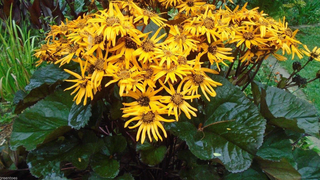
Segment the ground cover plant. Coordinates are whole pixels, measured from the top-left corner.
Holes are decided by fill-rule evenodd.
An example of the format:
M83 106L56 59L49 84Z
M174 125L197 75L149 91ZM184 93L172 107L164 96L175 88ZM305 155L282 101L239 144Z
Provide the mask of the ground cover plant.
M247 10L247 4L230 9L221 1L216 1L212 4L196 0L178 1L180 0L138 1L110 1L106 9L81 16L75 20L52 26L45 43L34 53L39 60L36 64L43 67L35 71L25 89L29 93L16 95L17 105L14 112L20 114L14 123L10 143L10 148L21 152L28 151L26 159L28 169L35 178L78 178L97 179L107 178L128 179L236 179L249 176L253 179L315 179L320 176L319 170L320 158L316 151L302 149L296 144L306 136L319 137L319 119L313 105L296 97L283 89L267 86L253 80L267 57L273 56L282 61L286 60L282 53L300 57L306 56L314 61L319 61L320 49L303 47L299 40L295 38L297 31L292 31L287 25L286 19L274 20L256 8ZM248 97L242 92L251 86L252 98Z

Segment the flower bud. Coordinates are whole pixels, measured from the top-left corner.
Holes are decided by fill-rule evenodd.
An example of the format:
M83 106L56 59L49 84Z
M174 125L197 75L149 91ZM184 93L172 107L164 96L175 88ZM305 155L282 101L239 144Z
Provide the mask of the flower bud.
M292 64L293 70L299 70L297 71L301 70L301 63L298 61L296 61Z
M318 70L316 74L316 78L320 78L320 70Z

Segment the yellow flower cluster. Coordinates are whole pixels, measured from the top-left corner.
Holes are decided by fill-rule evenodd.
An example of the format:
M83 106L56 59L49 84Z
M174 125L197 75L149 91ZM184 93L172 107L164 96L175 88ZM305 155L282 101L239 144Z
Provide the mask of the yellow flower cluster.
M197 0L158 0L166 8L177 8L180 13L174 19L169 21L158 14L148 9L143 9L132 0L124 1L110 1L108 9L92 14L81 17L73 21L67 21L59 26L53 26L47 37L47 42L34 55L41 59L37 62L38 66L43 62L53 63L63 65L72 61L79 64L81 73L77 73L67 69L64 70L76 78L65 80L75 84L65 90L73 89L75 104L87 104L88 99L94 100L95 94L103 88L116 84L118 84L120 97L131 97L135 101L123 103L123 118L132 118L126 121L124 126L131 129L138 128L136 138L138 142L141 136L141 144L145 141L147 135L150 141L162 139L159 127L164 137L168 137L162 123L178 121L182 110L188 119L196 115L197 109L188 103L196 98L200 98L199 88L207 100L217 95L213 88L222 85L212 80L206 73L218 74L220 63L233 62L234 57L240 57L242 61L253 62L264 59L269 53L281 57L274 53L281 48L285 53L301 56L301 52L296 46L301 43L294 38L297 31L293 32L288 28L284 20L278 22L270 18L256 9L248 10L245 6L241 9L237 8L233 11L228 8L224 9L218 9L213 5ZM144 32L145 27L152 22L159 27L155 32ZM211 65L216 66L217 71L203 66ZM174 115L175 119L164 119L166 115ZM110 81L103 83L103 77L111 77Z

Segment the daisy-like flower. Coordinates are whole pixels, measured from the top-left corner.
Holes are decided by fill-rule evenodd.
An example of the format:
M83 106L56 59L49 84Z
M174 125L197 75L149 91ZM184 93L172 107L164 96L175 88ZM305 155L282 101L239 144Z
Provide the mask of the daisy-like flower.
M106 73L105 69L106 71L107 65L106 60L101 51L97 51L97 52L96 56L86 56L86 58L93 66L93 70L91 78L91 81L94 89L96 90L100 87L101 83L102 80Z
M56 61L55 64L61 63L60 64L61 67L62 65L70 63L71 60L77 61L77 58L74 59L74 55L75 56L79 57L80 53L84 52L86 50L82 49L84 48L78 45L80 44L74 43L76 44L69 45L68 48L64 49L61 51L61 55L65 55L64 57Z
M91 98L92 101L93 97L93 91L92 84L89 78L85 76L85 71L87 64L87 62L86 61L84 68L82 65L82 61L79 61L81 70L81 75L67 69L64 69L66 72L76 77L77 79L70 80L66 80L64 81L70 82L77 83L72 86L68 88L65 89L65 91L68 90L75 88L71 95L77 92L77 93L74 98L73 101L76 100L76 105L80 104L81 100L84 98L83 106L87 104L87 98Z
M140 90L134 91L129 91L129 93L128 94L124 94L124 96L126 96L134 98L137 101L135 101L128 103L123 103L123 105L127 107L123 108L122 108L124 115L125 113L124 117L129 117L130 115L130 113L134 113L137 111L144 111L149 108L152 109L157 109L165 107L166 106L158 101L163 97L161 96L156 96L157 93L163 89L164 88L160 88L155 91L153 88L148 87L147 90L141 91Z
M178 56L183 53L179 53L178 50L180 50L176 47L171 46L167 45L162 45L161 48L155 50L155 57L156 59L160 59L159 66L161 66L166 62L167 67L170 68L170 67L173 63L176 64L177 64Z
M181 4L182 0L158 0L161 4L161 5L166 7L164 8L172 7L173 6L174 7L180 4Z
M156 49L161 50L157 48L161 47L160 46L160 44L158 43L162 38L166 36L166 33L162 34L161 36L157 38L158 35L162 28L159 28L153 35L151 38L145 37L145 39L140 42L138 42L138 46L139 46L133 53L133 55L138 56L139 54L139 56L138 60L143 62L144 63L148 62L146 61L152 62L154 55Z
M128 94L130 90L135 89L140 89L142 91L144 91L143 87L144 87L142 83L141 84L142 77L142 73L138 71L136 67L134 66L128 69L124 68L120 68L115 66L111 64L108 64L106 75L107 76L113 77L113 80L109 81L105 86L106 87L113 83L114 83L118 82L119 90L119 95L122 96L123 96L124 93Z
M216 63L216 64L219 69L219 63L222 63L227 66L228 65L224 63L224 60L229 60L227 61L233 62L234 57L227 55L233 54L231 53L232 49L230 48L225 48L223 42L220 40L212 43L206 48L205 48L204 52L206 52L209 60L211 64Z
M126 60L129 60L127 61L126 62L126 68L128 68L130 64L128 63L130 62L137 66L138 66L137 59L136 61L136 56L134 53L134 52L137 48L137 44L141 43L140 40L133 37L128 36L124 36L119 39L116 46L110 49L111 53L112 52L114 51L116 54L116 56L120 56L124 55Z
M247 61L247 64L254 62L254 60L259 60L261 56L270 52L271 51L267 49L269 48L261 48L258 46L252 46L252 48L251 49L247 49L242 57L240 57L241 62Z
M192 69L190 66L186 65L181 65L177 64L176 66L175 64L168 67L165 65L161 66L153 65L150 67L152 68L155 75L153 80L155 81L165 76L164 84L170 80L173 83L179 80L176 78L178 77L181 79L191 73L190 70Z
M179 50L183 52L183 54L189 54L191 50L196 50L197 48L196 44L199 43L199 42L193 39L192 40L192 35L185 31L180 32L180 31L177 25L170 26L170 28L169 35L165 42L169 44L169 46L178 47Z
M113 47L114 46L116 42L116 36L120 34L122 36L127 35L121 33L124 32L123 28L121 25L125 19L123 15L120 11L117 5L113 6L113 3L109 3L110 7L107 12L104 11L100 11L100 14L96 14L94 18L89 19L88 22L89 23L97 24L98 28L95 33L98 35L102 34L104 38L102 39L112 42Z
M305 50L302 50L305 55L317 61L320 61L320 48L317 48L317 46L312 49L314 50L310 51L309 49L305 44L304 46Z
M159 138L162 141L163 140L160 133L159 132L158 127L162 130L164 137L167 137L167 134L161 122L173 122L176 120L170 119L166 119L161 116L161 114L166 114L167 112L166 110L162 110L158 109L154 110L155 109L149 109L145 111L138 111L134 114L131 115L136 116L127 121L126 122L124 126L126 129L131 122L138 121L135 125L131 126L129 126L129 129L133 129L139 127L137 133L136 137L136 141L140 141L139 140L141 136L141 144L143 144L146 138L146 134L148 137L150 142L152 142L152 136L157 142ZM128 115L124 114L125 118L126 117Z
M204 95L209 102L211 100L207 94L207 93L212 97L216 97L216 93L213 88L214 87L221 86L222 84L218 82L212 80L206 73L216 74L220 74L216 71L211 69L201 67L201 65L199 61L200 56L202 55L198 55L191 75L189 75L182 80L187 82L184 84L183 91L189 92L186 94L193 96L198 95L198 91L199 87Z
M66 19L66 23L62 22L61 23L58 27L58 25L55 25L51 26L51 31L49 32L47 37L45 38L47 39L51 37L52 37L53 41L58 35L63 35L63 36L67 35L70 31L70 28L68 26L68 19Z
M260 46L260 45L265 44L265 42L266 40L260 37L260 34L256 33L258 29L259 28L255 28L254 30L254 26L248 26L248 25L244 28L239 28L233 40L230 41L230 43L237 42L237 44L236 46L238 47L244 43L247 48L250 49L252 44L253 45Z
M215 42L217 39L221 39L221 36L219 30L222 26L223 27L227 26L226 22L222 22L219 17L218 14L213 14L211 10L207 9L203 16L199 16L198 19L201 25L201 27L200 31L202 35L206 35L208 42L211 43L211 36Z
M142 9L142 10L138 12L135 19L134 18L134 23L139 22L137 21L143 20L144 25L148 25L149 23L148 21L150 20L154 22L154 23L160 27L164 25L167 20L163 18L162 18L157 14L151 11L144 9Z
M200 12L200 9L202 5L206 4L206 2L201 2L201 0L186 0L186 1L177 6L177 9L178 7L180 13L184 11L186 12L186 15L194 15Z
M183 111L188 119L191 119L191 115L195 117L197 116L195 112L197 111L197 109L191 106L186 100L191 100L195 98L198 98L202 95L193 95L189 96L185 95L190 91L188 90L181 91L181 87L183 83L184 82L180 82L176 91L173 86L169 81L169 86L170 88L167 87L160 81L161 84L170 95L171 96L163 96L160 101L160 102L167 103L169 104L165 107L168 109L168 115L174 114L177 122L181 113L181 109Z

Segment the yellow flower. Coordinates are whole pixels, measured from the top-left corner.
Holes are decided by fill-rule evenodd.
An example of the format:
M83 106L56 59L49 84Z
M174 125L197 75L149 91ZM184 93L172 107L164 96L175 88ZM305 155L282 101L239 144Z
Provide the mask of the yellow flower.
M183 1L181 0L157 0L162 4L160 5L165 6L165 8L171 7L174 6L174 7L181 3Z
M65 91L70 89L75 88L71 95L77 92L76 96L74 97L73 101L76 100L76 104L79 105L83 97L84 99L84 100L83 104L86 105L87 103L87 98L91 98L92 101L93 97L93 93L92 84L89 78L85 76L85 70L87 65L87 61L84 67L82 66L82 62L80 59L79 63L80 63L81 72L81 76L78 74L67 69L64 69L66 72L76 77L78 79L70 80L65 80L65 81L69 82L73 82L77 83L70 87L65 89Z
M107 65L106 60L101 51L102 50L98 51L97 50L96 56L86 56L87 60L93 65L93 70L91 78L91 81L94 89L96 90L100 87L101 83L102 80L106 73L105 71L107 67Z
M132 114L129 113L135 113L138 111L144 111L147 109L145 108L155 109L159 109L164 107L166 106L159 102L159 100L163 97L161 96L155 96L158 92L162 90L164 88L160 88L155 91L153 88L148 87L148 89L146 90L140 91L142 90L133 91L129 91L129 93L128 94L124 94L124 96L126 96L134 98L137 101L135 101L128 103L123 103L123 105L127 107L123 108L122 109L124 114L123 117L128 117Z
M124 55L126 60L126 68L129 68L130 64L131 63L132 63L137 66L138 66L138 63L136 59L136 54L135 56L134 52L137 48L137 44L140 43L141 43L139 39L138 38L136 39L127 35L128 36L121 37L118 41L116 46L110 49L109 49L112 53L113 51L117 54L116 57Z
M206 48L205 48L204 52L206 52L209 60L211 64L216 63L216 64L219 70L219 64L220 62L227 66L228 65L224 63L223 60L227 60L231 62L233 62L234 57L228 56L229 55L233 53L231 53L232 49L230 48L225 48L223 42L220 40L212 43Z
M260 36L261 35L256 33L259 28L255 28L254 30L254 26L248 26L248 25L244 28L239 28L233 40L230 41L230 43L237 42L237 44L236 46L238 47L244 43L247 48L250 49L252 44L257 46L264 45L266 40L260 37Z
M320 61L320 48L314 47L312 51L311 52L305 44L304 46L305 50L302 50L304 54L313 59L317 61Z
M159 66L155 65L151 65L151 69L152 68L155 75L153 80L155 81L165 76L164 84L165 83L170 81L167 80L171 79L169 80L173 83L179 80L177 78L178 76L181 80L185 76L186 76L191 73L190 71L192 68L190 66L186 65L182 65L176 64L178 65L172 65L169 67L165 66L167 65Z
M137 15L135 19L134 18L134 23L139 22L137 21L143 20L144 25L148 25L149 23L148 21L150 20L154 22L156 25L160 27L164 25L165 23L163 22L167 21L166 19L162 18L157 14L151 11L144 9L142 9Z
M161 80L160 82L161 84L165 89L171 96L163 96L161 100L160 101L164 103L168 103L167 107L166 107L168 110L168 115L174 114L177 122L181 113L181 109L183 111L188 119L191 119L191 115L195 117L197 116L195 112L197 109L191 106L186 100L190 100L195 98L199 98L201 96L199 95L195 95L189 96L185 95L190 91L188 90L186 90L181 92L181 87L183 83L181 81L176 91L173 86L169 81L169 85L170 89L163 84Z
M139 89L142 91L144 91L144 87L142 83L141 84L142 77L142 73L138 71L136 67L134 66L128 69L124 68L120 68L112 65L113 64L108 64L108 66L106 76L114 77L112 78L114 79L110 81L104 86L106 87L113 83L118 82L120 96L123 96L124 92L127 94L128 94L130 90L138 88Z
M177 6L177 9L178 7L180 13L184 11L186 12L186 15L194 15L198 13L199 13L200 9L202 5L206 4L206 2L201 2L201 0L186 0L186 1Z
M129 129L133 129L139 127L137 133L136 137L136 141L139 141L141 135L141 144L143 144L145 140L147 135L151 143L152 141L152 136L157 142L159 138L161 140L163 140L159 132L158 127L162 130L164 137L167 137L167 134L161 122L174 122L175 120L163 118L160 114L164 114L167 112L164 110L155 110L149 109L145 111L140 111L136 112L135 117L134 117L127 121L126 122L124 126L126 128L130 123L134 121L138 121L135 125L131 126L129 126Z
M61 63L60 64L61 67L62 65L70 63L71 60L77 61L78 58L74 58L74 56L79 57L80 54L85 51L81 46L78 45L80 44L74 43L76 44L69 45L68 48L66 48L61 51L61 55L65 55L64 57L56 61L55 64Z
M214 70L206 68L201 67L201 65L198 59L202 56L200 55L199 55L194 66L192 74L184 78L183 81L186 81L183 88L184 91L188 92L187 94L192 96L197 95L198 95L198 91L199 87L204 95L209 102L210 100L210 99L207 94L208 93L211 97L215 97L216 96L216 92L214 91L213 87L221 86L222 84L213 80L205 73L218 74L218 72Z
M119 6L113 6L111 2L110 4L111 8L109 8L108 12L102 11L100 11L100 14L95 14L95 17L88 20L88 23L93 23L93 26L98 26L98 28L95 33L98 35L102 34L104 38L102 39L112 42L113 47L114 46L116 42L116 36L120 34L122 36L127 35L121 33L124 32L123 28L121 25L125 19L125 18L120 11L118 7Z
M162 34L161 36L157 38L158 35L162 28L158 28L158 29L155 33L150 39L147 36L143 41L139 42L138 43L139 48L135 50L133 54L133 55L138 56L139 54L139 56L138 60L143 62L144 63L148 61L151 62L154 56L155 50L159 48L160 45L156 43L158 43L165 35L166 37L166 33Z
M179 53L178 50L180 50L176 47L171 46L167 45L162 45L161 48L157 49L155 49L155 58L160 59L159 66L162 66L166 61L166 65L169 69L173 63L177 64L178 56L183 53Z
M196 50L197 48L196 44L199 43L199 42L193 39L192 40L192 35L185 31L180 32L180 31L177 25L173 25L175 26L170 26L169 36L168 37L164 42L169 44L169 46L178 47L179 50L183 52L183 54L189 54L191 50Z

